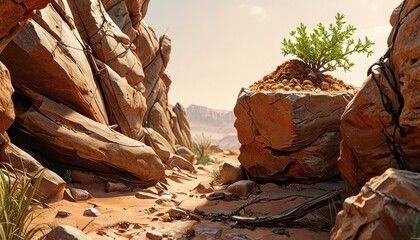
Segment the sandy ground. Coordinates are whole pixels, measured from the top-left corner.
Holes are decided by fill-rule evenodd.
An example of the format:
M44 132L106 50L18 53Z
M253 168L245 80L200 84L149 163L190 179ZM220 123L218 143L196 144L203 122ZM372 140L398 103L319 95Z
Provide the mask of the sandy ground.
M186 218L178 220L172 219L167 213L171 208L178 207L189 210L200 210L206 213L227 212L234 210L256 196L251 195L248 199L228 201L218 200L208 201L203 194L196 192L195 187L202 181L211 181L211 170L220 166L227 161L237 161L237 156L220 153L213 156L216 161L204 166L197 166L197 172L193 174L175 169L166 171L165 189L161 186L154 186L147 189L135 189L125 192L105 192L105 182L85 184L70 183L67 187L80 188L89 191L93 197L85 201L74 201L69 198L53 203L48 204L47 208L43 209L36 221L47 224L52 227L61 224L70 225L80 229L93 239L146 239L147 231L154 230L163 233L164 239L300 239L329 239L329 232L313 231L307 228L286 228L290 236L273 233L271 228L258 227L254 230L233 228L231 221L215 222L201 218L195 219ZM312 185L293 184L288 186L280 186L273 183L267 183L260 186L261 192L258 197L267 199L245 208L244 214L251 216L268 216L296 206L306 201L311 197L324 193L328 189L339 187L336 183L323 183ZM83 216L83 211L94 206L101 214L97 217L91 217ZM147 192L152 199L139 199L134 194L139 191ZM68 217L61 218L56 216L58 211L63 211L69 213ZM290 195L301 195L296 197L291 197L280 200L275 199ZM215 189L221 189L226 186L214 186Z

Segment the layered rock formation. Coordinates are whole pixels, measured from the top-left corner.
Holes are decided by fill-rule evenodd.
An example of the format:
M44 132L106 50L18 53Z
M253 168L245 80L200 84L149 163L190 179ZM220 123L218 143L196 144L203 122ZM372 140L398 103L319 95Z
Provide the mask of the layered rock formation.
M37 176L42 170L43 178L40 185L39 194L38 198L60 199L64 193L65 182L55 173L45 168L33 157L12 143L6 132L14 121L15 117L14 105L11 98L14 91L12 86L10 73L3 63L0 61L0 160L1 166L14 175L27 174L31 176ZM0 1L0 16L2 16L0 23L0 55L6 46L27 23L33 10L45 7L48 1L23 1L19 3L7 1Z
M167 34L158 39L154 31L143 21L149 1L114 0L107 1L57 0L50 3L39 0L17 4L12 1L2 1L1 15L11 18L2 18L0 26L0 60L5 64L0 66L0 129L2 149L0 160L4 162L13 154L19 156L25 166L27 160L33 161L31 170L43 168L32 156L10 143L9 134L13 143L28 149L30 153L41 157L58 171L75 168L92 171L101 176L144 186L154 184L164 176L164 163L193 171L194 155L187 149L192 147L189 125L184 108L178 104L172 110L168 105L168 93L171 81L165 70L170 58L171 41ZM56 180L45 195L51 197L64 188L64 181L55 174L51 179ZM8 129L15 117L16 109L16 120L11 129ZM17 89L12 101L13 86ZM18 168L16 161L12 162L13 167ZM30 11L40 8L31 16Z
M335 227L332 230L332 234L331 239L412 239L418 238L418 227L420 203L419 199L420 185L420 174L402 170L388 169L380 176L372 178L362 189L358 195L345 199L343 206L343 210L338 213ZM417 221L417 231L415 226Z
M290 179L311 180L315 181L328 178L338 174L338 169L336 165L336 161L339 155L339 146L340 138L338 129L341 115L353 95L348 92L331 93L327 94L287 92L282 91L274 92L250 92L243 89L239 95L234 111L237 118L235 125L238 132L238 138L241 144L239 160L251 176L258 179L285 180Z
M341 154L338 163L342 176L349 188L356 192L372 177L382 174L389 167L400 167L413 171L420 171L420 126L419 119L420 111L418 107L420 103L420 42L417 37L420 27L418 1L414 0L407 0L392 13L391 22L393 28L387 45L392 46L388 61L383 64L384 71L378 68L365 81L359 92L347 107L342 119L340 127L343 139L341 146ZM398 156L401 160L399 165L397 161ZM385 75L389 77L389 82ZM377 79L376 83L373 77Z

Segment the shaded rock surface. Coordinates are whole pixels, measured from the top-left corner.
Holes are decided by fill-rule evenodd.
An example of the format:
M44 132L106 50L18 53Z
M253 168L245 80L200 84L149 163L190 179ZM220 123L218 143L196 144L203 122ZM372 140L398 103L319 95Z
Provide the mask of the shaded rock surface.
M239 96L234 110L236 117L235 126L238 132L238 138L241 144L239 160L251 177L259 179L285 180L290 179L302 179L316 181L334 176L339 173L336 163L339 154L339 128L340 118L347 104L353 96L351 92L341 92L329 94L305 93L293 93L280 91L274 92L257 92L253 93L243 89Z
M415 224L418 220L420 205L420 174L402 170L398 170L390 168L384 172L381 176L373 177L361 190L359 194L348 198L344 201L343 208L337 216L336 224L332 231L331 239L414 239L419 236L415 236Z
M354 192L358 192L365 182L374 176L380 175L389 167L399 168L396 158L400 154L402 161L401 167L411 171L420 171L420 128L419 117L420 111L418 107L420 103L420 41L418 41L418 30L420 26L418 19L420 9L416 0L410 0L404 2L402 11L400 6L394 11L390 21L393 26L388 45L394 44L386 65L392 70L385 73L389 76L394 75L396 80L391 79L391 83L395 85L397 92L393 91L383 73L374 70L374 75L378 80L378 84L370 75L365 81L359 92L347 107L343 115L340 128L342 133L341 154L338 163L343 178L350 189ZM386 111L381 99L381 95L377 83L380 87L381 91L389 97L389 111L395 113L394 117ZM397 119L401 127L394 132ZM396 150L389 149L393 144L394 135ZM392 41L395 31L399 31L393 44ZM398 16L400 12L404 21L399 21ZM397 91L402 95L400 100Z

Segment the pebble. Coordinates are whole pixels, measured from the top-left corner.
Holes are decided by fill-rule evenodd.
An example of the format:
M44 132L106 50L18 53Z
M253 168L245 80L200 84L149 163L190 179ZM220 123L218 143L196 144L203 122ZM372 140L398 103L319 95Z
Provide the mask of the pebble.
M154 230L149 230L148 232L147 230L146 236L148 239L155 240L159 240L163 239L163 235L162 232L161 232Z
M100 216L100 212L95 208L89 208L85 210L83 214L85 216L93 217L97 217Z
M55 217L58 218L65 218L69 216L71 214L69 212L63 211L58 211Z
M177 208L172 208L167 212L171 218L177 219L181 219L187 216L188 216L187 212L184 211L184 210Z
M147 192L140 191L135 193L135 197L139 199L158 199L158 196L155 194L148 192Z
M286 91L290 91L291 89L291 87L289 86L285 86L283 89Z
M92 198L92 196L88 191L81 189L74 188L70 188L70 190L71 194L74 199L74 200L78 201L82 201L87 200L91 198Z
M207 182L203 181L199 183L196 188L195 188L198 193L209 193L213 192L213 187Z
M117 182L107 182L105 188L107 192L112 192L119 191L121 192L128 191L131 189L125 185L125 184Z
M288 79L283 79L281 83L285 86L289 85L289 83L290 83Z
M322 82L320 88L323 90L329 90L330 89L330 85L326 82Z
M302 84L305 85L309 85L314 86L313 82L310 80L304 80Z

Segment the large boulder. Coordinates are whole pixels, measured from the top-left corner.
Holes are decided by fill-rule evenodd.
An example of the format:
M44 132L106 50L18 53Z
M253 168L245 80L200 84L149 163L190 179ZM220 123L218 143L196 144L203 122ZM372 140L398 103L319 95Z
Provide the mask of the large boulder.
M374 176L380 175L389 167L401 167L413 171L420 171L420 124L418 116L420 115L420 80L420 43L418 36L420 25L418 18L420 11L417 0L407 0L392 13L391 20L393 27L388 44L392 47L389 59L385 63L390 69L382 73L378 68L374 72L375 81L372 75L368 77L355 97L347 107L343 115L340 128L343 140L341 144L341 153L338 163L343 178L349 188L354 192L358 192L365 182ZM396 93L386 79L385 72L390 78L391 84L395 85ZM398 157L402 160L399 165L397 161ZM405 19L399 22L398 16ZM389 100L384 99L384 94L388 96ZM385 109L384 103L387 104L388 110ZM393 112L394 116L387 112ZM398 122L401 128L397 126Z
M331 239L379 239L388 240L395 239L415 239L419 237L418 232L420 201L420 174L403 170L388 169L380 176L374 177L361 189L360 193L345 200L343 204L343 209L338 213L335 226L332 230Z
M28 110L19 112L17 114L16 126L13 132L14 136L13 140L17 143L29 149L38 151L52 159L70 167L81 167L84 169L88 169L100 175L104 175L108 177L121 178L125 180L130 179L142 181L144 185L150 185L154 184L162 178L164 174L164 167L160 159L151 148L140 142L125 136L111 129L107 126L96 122L83 116L62 104L57 103L43 96L33 93L25 93L31 95L35 100Z
M41 10L37 11L33 21L24 28L5 49L0 56L0 60L7 66L10 71L13 78L13 84L18 88L29 88L53 99L58 100L86 116L101 123L108 124L107 116L104 103L99 88L93 76L91 68L83 50L83 46L79 35L70 22L62 18L54 6L50 5ZM63 5L67 14L72 18L68 6Z
M8 138L7 134L0 134L0 142L4 142L0 146L0 162L4 168L12 173L16 172L17 169L31 176L37 176L42 170L42 179L40 185L38 189L38 198L43 200L47 199L51 201L54 200L59 200L63 197L64 189L66 184L64 180L59 176L55 173L48 169L44 167L33 157L18 147L11 143Z
M29 21L32 15L33 10L38 9L44 8L52 0L25 0L21 1L5 0L0 0L0 38L0 54L4 48L15 36Z
M340 117L353 94L349 92L327 93L303 93L279 91L275 92L253 92L243 89L239 95L234 111L237 118L234 124L238 133L238 138L241 144L239 160L251 177L258 179L284 180L289 179L319 180L329 178L339 173L336 165L336 161L339 155L339 129Z

